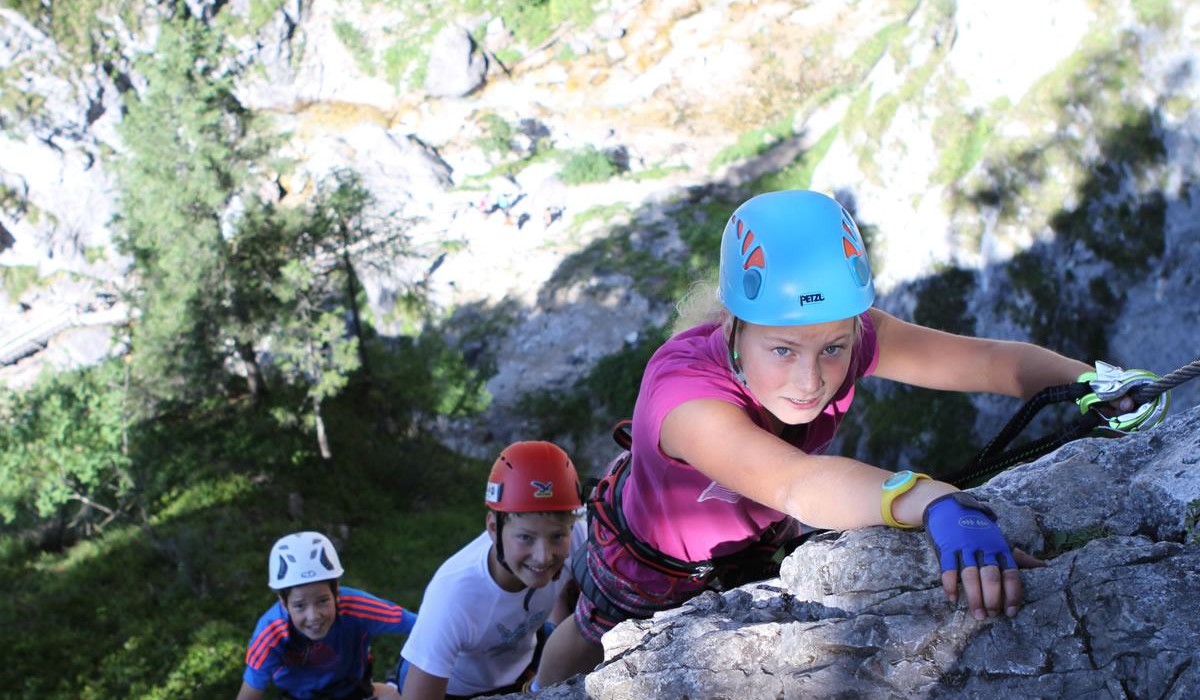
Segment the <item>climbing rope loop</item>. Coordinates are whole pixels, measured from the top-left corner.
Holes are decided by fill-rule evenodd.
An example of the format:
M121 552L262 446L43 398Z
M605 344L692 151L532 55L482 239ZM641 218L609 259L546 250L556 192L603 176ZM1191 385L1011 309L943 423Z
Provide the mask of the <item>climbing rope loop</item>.
M1098 361L1095 372L1084 373L1076 383L1046 388L1027 401L989 443L962 468L944 480L958 487L975 485L1010 467L1033 460L1081 437L1101 435L1115 437L1152 427L1164 419L1170 403L1169 391L1200 374L1200 358L1162 377L1144 370L1127 370ZM1074 422L1057 431L1012 449L1005 449L1029 424L1038 413L1048 406L1073 400L1079 407L1083 415ZM1124 396L1132 397L1137 407L1132 412L1116 415L1106 415L1100 408Z

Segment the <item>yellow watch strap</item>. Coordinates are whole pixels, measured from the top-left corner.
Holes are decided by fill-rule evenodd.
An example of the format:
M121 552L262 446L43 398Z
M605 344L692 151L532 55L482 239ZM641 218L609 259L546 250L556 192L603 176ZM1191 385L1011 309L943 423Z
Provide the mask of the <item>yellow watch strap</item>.
M912 489L920 479L931 479L928 475L909 471L898 473L883 483L881 502L881 513L884 523L892 527L907 529L915 529L918 525L905 524L896 520L892 512L893 503L895 499Z

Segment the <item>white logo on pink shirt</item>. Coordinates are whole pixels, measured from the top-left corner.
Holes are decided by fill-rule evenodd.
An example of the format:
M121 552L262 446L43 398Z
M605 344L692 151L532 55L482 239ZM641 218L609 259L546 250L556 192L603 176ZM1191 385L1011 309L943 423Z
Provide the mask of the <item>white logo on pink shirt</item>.
M740 494L717 483L718 482L712 481L697 498L697 502L701 502L714 499L730 503L737 503L742 497Z

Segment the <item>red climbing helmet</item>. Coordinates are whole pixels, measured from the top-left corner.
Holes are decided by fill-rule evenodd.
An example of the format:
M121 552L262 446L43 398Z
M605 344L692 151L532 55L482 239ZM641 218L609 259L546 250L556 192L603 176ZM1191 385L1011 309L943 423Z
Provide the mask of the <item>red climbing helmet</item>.
M494 511L513 513L559 511L574 511L582 506L580 481L575 468L567 454L558 446L546 441L527 441L514 443L503 450L492 467L485 494L485 504Z

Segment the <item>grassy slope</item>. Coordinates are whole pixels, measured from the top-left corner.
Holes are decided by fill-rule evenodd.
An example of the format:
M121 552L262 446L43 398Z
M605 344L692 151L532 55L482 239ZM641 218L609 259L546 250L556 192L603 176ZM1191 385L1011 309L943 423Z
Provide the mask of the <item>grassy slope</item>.
M150 536L137 525L111 526L98 536L55 553L37 553L15 535L0 538L0 572L9 595L0 597L0 622L14 633L9 663L0 665L0 686L13 698L231 698L238 687L245 645L257 618L274 600L265 583L266 555L273 539L289 531L316 529L330 534L340 545L348 583L417 609L425 584L440 561L481 530L483 509L477 499L487 466L455 458L433 443L371 435L374 430L356 429L355 402L346 401L330 410L337 460L332 468L318 462L303 431L281 429L258 410L232 403L206 415L143 429L137 451L177 482L149 507ZM379 675L396 659L401 639L386 639L376 645ZM288 515L289 494L303 498L303 515L294 519Z

